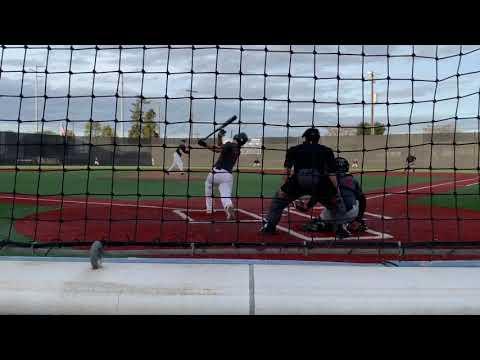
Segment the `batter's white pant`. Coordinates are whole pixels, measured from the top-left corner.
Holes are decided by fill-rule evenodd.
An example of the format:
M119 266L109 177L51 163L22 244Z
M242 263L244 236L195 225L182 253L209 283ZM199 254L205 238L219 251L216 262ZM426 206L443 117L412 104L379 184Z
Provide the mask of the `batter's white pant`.
M170 171L174 169L176 167L181 171L183 171L183 162L181 158L176 151L175 153L174 151L173 157L173 161L171 165L168 169L168 171Z
M205 183L206 211L212 211L213 207L213 185L217 185L220 193L223 208L232 207L231 195L233 182L233 175L227 171L223 169L210 172L206 179Z

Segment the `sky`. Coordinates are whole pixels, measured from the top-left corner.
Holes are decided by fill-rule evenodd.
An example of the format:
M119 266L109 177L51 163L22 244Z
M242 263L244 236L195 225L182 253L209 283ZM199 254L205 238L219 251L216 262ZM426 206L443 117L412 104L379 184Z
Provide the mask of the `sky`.
M85 122L91 118L116 128L118 134L127 134L129 127L129 110L139 95L147 98L146 110L153 108L159 115L160 135L168 137L204 136L213 130L213 122L221 123L236 114L242 123L230 126L230 131L246 131L251 137L272 136L297 136L314 123L324 134L329 126L352 127L364 120L369 122L371 114L371 83L367 72L375 73L375 120L390 125L390 133L420 132L435 120L435 125L456 124L457 131L478 131L480 75L480 46L472 45L413 46L409 45L241 45L172 45L130 45L121 47L117 45L74 45L30 46L6 45L0 49L0 130L35 132L35 79L37 75L38 118L45 118L44 129L57 132L64 125L77 134L82 136ZM121 120L122 102L124 126L114 120ZM123 72L123 92L121 84L119 71ZM193 90L193 100L189 98L189 90ZM188 123L192 111L192 123Z

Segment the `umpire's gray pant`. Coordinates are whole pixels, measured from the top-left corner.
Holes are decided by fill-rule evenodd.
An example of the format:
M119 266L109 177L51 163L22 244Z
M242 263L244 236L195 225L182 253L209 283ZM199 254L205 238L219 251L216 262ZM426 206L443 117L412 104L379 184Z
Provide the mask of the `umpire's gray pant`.
M352 221L356 219L359 213L359 204L357 200L350 210L346 211L340 206L337 206L335 212L331 210L325 208L320 217L320 219L326 222L331 223L338 225L351 223Z
M280 221L283 211L289 204L289 202L303 195L314 195L317 193L321 178L319 173L314 170L300 170L298 174L295 175L295 179L291 179L282 187L282 191L287 192L287 199L278 197L278 194L273 198L267 218L268 227L274 229Z

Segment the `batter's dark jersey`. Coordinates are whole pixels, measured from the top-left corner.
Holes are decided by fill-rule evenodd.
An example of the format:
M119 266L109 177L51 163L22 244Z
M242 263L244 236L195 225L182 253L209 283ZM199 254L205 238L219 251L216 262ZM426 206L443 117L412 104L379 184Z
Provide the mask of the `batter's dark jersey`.
M182 154L181 152L188 154L189 153L186 149L186 148L185 144L181 144L177 147L176 152L181 158Z
M219 170L223 169L229 172L232 172L233 168L239 157L240 153L240 148L238 144L230 142L228 142L223 145L222 150L218 159L215 164L215 168Z
M332 150L325 146L318 144L301 144L296 146L292 147L287 150L286 157L284 164L285 169L294 167L294 172L297 173L303 169L313 169L318 171L322 175L336 174L336 167L335 158Z
M412 155L409 155L406 160L408 164L409 163L414 163L412 162L416 161L416 157Z

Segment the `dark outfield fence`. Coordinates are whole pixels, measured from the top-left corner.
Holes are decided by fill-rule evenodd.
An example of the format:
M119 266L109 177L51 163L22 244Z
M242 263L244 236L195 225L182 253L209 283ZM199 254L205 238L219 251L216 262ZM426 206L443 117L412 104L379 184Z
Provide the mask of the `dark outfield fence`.
M145 166L152 165L151 144L150 140L142 140L127 138L75 137L65 137L58 135L53 135L7 132L0 132L0 165L21 165L36 164L61 165L93 165L96 157L102 166L120 165L127 166L133 166L140 165Z

